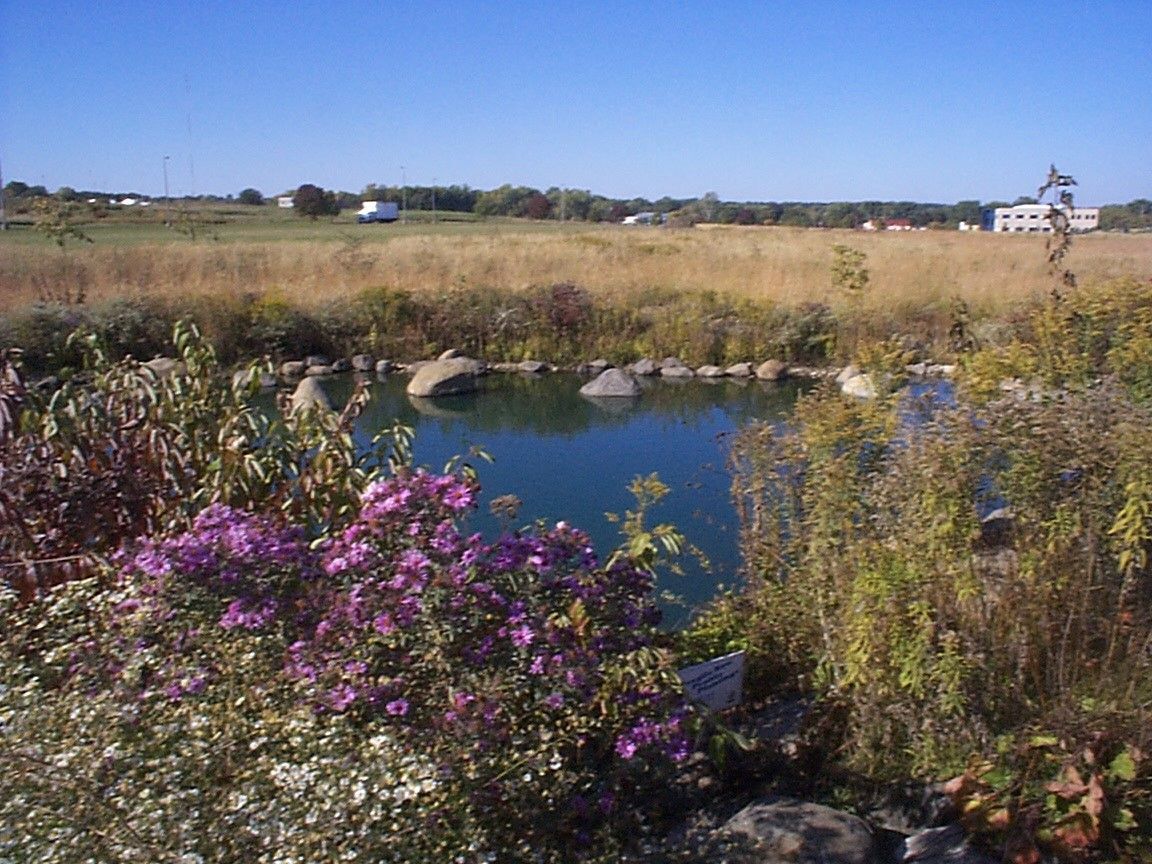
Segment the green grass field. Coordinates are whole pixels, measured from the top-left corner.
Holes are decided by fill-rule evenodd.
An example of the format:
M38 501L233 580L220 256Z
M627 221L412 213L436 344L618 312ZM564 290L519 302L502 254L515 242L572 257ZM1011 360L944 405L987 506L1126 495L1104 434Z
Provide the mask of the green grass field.
M375 241L414 235L499 234L512 228L518 233L552 232L576 229L576 225L564 226L557 223L505 218L482 219L473 214L448 211L408 211L403 222L358 224L353 210L345 210L337 217L326 217L314 220L297 216L292 211L271 206L257 207L242 205L184 205L177 203L170 210L160 203L143 210L118 209L101 218L76 222L95 244L121 246L149 244L186 244L194 239L233 243L257 243L368 240ZM52 247L52 241L32 225L30 216L20 213L10 217L9 230L0 232L0 249L7 245ZM83 242L69 239L66 244L75 248ZM579 224L579 230L586 230L588 225Z

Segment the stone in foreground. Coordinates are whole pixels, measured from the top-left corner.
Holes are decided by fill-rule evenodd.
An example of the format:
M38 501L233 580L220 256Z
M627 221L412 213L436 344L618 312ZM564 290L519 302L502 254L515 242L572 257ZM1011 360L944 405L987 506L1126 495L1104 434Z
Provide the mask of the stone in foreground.
M758 379L770 381L778 381L783 380L788 377L788 365L782 361L776 360L767 360L757 368L755 374Z
M447 359L434 361L423 366L413 376L406 389L407 395L421 397L432 397L470 393L477 389L478 362L467 357L454 357Z
M874 840L869 826L856 816L820 805L786 799L777 799L753 803L736 814L720 829L720 833L739 843L740 854L724 859L736 862L793 862L797 864L870 864L874 859Z
M594 397L635 397L641 395L642 389L636 380L624 370L613 368L604 371L594 379L580 388L580 395Z
M878 391L875 383L869 374L858 374L848 379L841 384L841 391L846 395L863 399L875 399L878 395Z
M149 369L158 378L165 378L171 376L181 376L186 374L186 368L184 362L171 357L157 357L142 364L144 367Z
M291 397L291 409L293 413L301 410L305 410L313 406L318 406L326 410L332 410L331 403L318 378L313 376L304 378L297 386Z

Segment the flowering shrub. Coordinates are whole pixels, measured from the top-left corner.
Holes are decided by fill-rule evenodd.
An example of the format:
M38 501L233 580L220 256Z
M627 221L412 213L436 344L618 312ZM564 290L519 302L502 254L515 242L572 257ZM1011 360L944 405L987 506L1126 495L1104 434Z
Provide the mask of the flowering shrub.
M601 566L585 534L562 523L489 542L459 533L457 519L471 507L477 489L469 479L408 470L368 486L355 519L335 535L309 545L303 533L219 504L203 510L187 533L143 542L120 558L114 586L87 579L59 587L42 603L19 607L8 597L0 610L0 756L11 791L0 804L0 857L18 852L35 860L214 861L615 860L644 836L646 795L689 750L690 718L665 654L654 645L658 612L650 598L652 573L625 558Z

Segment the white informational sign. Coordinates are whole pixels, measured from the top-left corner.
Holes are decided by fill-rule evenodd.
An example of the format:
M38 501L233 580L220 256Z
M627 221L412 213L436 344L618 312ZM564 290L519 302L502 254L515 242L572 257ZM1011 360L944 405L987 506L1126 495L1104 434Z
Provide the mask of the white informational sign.
M679 670L678 674L689 696L713 710L722 710L736 706L741 703L744 672L744 652L740 651Z

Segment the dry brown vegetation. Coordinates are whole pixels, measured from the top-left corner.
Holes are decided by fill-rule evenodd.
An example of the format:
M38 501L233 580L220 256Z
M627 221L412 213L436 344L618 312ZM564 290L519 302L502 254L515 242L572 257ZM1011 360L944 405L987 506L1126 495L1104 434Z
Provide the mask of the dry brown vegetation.
M907 311L931 309L962 297L978 316L1000 316L1050 289L1041 237L948 232L879 233L773 228L723 228L674 231L609 227L528 233L505 225L463 233L365 237L352 233L333 241L249 243L177 243L73 247L63 253L48 245L14 244L0 248L0 311L8 312L39 300L55 300L80 287L90 302L151 294L167 297L274 293L305 309L374 286L420 293L459 287L521 290L562 281L580 284L595 297L625 302L654 290L697 291L773 305L793 306L810 301L846 303L831 286L832 245L846 244L865 252L872 285L862 304L899 318ZM1083 284L1120 276L1152 277L1152 235L1096 235L1076 238L1072 262Z

